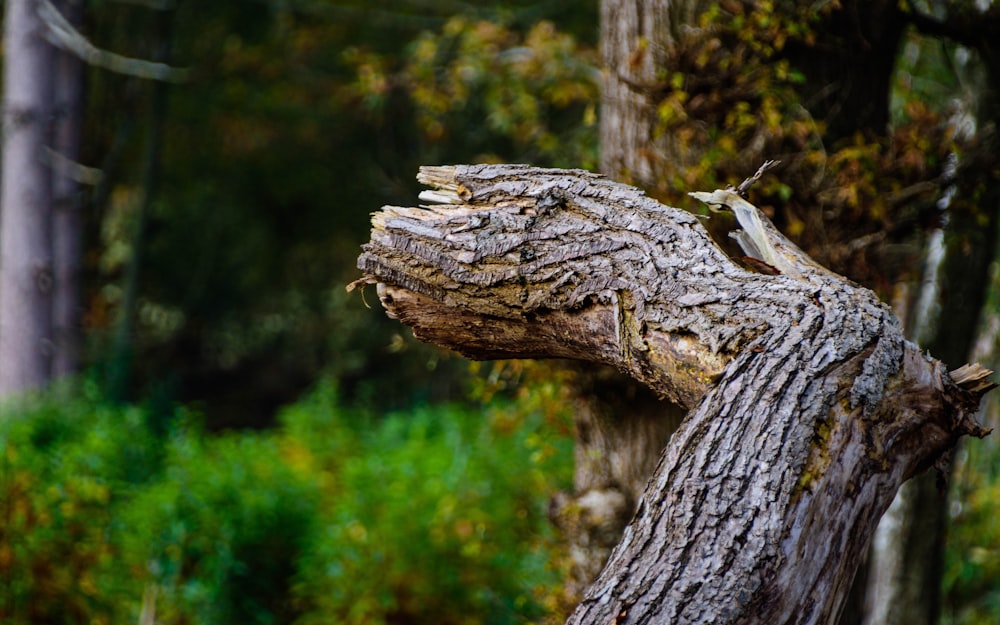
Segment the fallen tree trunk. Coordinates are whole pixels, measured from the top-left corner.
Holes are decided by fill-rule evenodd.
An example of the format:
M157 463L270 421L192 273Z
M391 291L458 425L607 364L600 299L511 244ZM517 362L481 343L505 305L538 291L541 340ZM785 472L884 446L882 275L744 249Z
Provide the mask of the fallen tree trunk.
M987 434L973 419L981 396L991 388L987 370L972 364L952 373L904 339L897 318L874 294L819 266L781 235L760 211L730 190L695 195L715 208L732 210L743 229L734 235L744 251L771 275L744 270L723 253L692 214L658 204L637 190L582 171L500 165L422 168L418 178L433 189L420 197L436 204L417 208L385 207L373 216L372 238L357 262L365 276L350 286L374 284L389 315L412 327L416 336L476 359L558 357L611 364L690 411L664 452L619 546L568 622L573 623L835 623L873 529L901 483L941 459L960 436Z

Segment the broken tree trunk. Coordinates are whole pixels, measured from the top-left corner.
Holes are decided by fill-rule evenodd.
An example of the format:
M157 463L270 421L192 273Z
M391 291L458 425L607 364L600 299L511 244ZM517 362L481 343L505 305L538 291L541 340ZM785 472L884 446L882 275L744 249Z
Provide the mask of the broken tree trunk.
M692 214L658 204L636 189L581 171L497 165L422 168L418 178L433 189L420 197L437 205L414 208L386 207L373 217L372 239L357 262L365 275L350 287L373 283L388 314L411 326L416 336L476 359L558 357L609 363L689 410L648 483L621 543L568 622L573 623L834 623L877 520L903 481L933 465L962 434L986 435L973 419L981 396L992 387L983 368L969 365L953 373L903 339L898 319L872 293L824 269L785 239L759 210L729 190L696 195L713 207L732 210L743 228L735 237L747 253L779 276L748 272L726 257Z

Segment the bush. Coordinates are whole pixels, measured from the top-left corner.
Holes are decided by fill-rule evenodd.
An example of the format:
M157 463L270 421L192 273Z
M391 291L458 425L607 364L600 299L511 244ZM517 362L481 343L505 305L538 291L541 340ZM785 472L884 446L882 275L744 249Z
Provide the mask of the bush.
M352 452L320 454L337 465L338 483L327 491L324 526L305 564L298 592L315 606L302 623L348 623L426 622L445 623L516 623L543 614L542 597L556 585L561 573L551 567L553 539L545 513L546 500L554 485L538 462L538 419L508 435L498 434L485 414L452 406L419 409L410 414L396 414L374 423L345 424L354 440ZM290 432L323 430L301 423L323 413L293 412L286 414L286 427ZM569 448L552 462L568 464Z
M456 406L425 407L381 417L342 407L333 388L322 387L282 413L278 431L206 435L194 413L179 408L165 418L144 407L110 405L90 388L71 398L54 394L6 412L0 420L0 619L6 625L136 623L142 610L153 610L158 624L237 624L520 623L552 615L564 560L544 513L549 492L569 486L572 456L559 384L519 385L515 402L496 400L488 410ZM970 442L959 461L947 558L946 621L964 625L994 623L1000 620L999 545L1000 452L987 442Z
M156 623L381 623L385 622L514 623L542 615L561 574L554 566L553 537L543 511L555 477L568 479L570 453L567 439L546 440L541 412L484 411L452 406L422 409L381 417L342 408L333 389L323 387L283 413L279 431L206 435L193 414L180 408L165 420L138 406L112 406L91 391L68 400L51 396L22 407L0 421L0 622L16 625L138 622L141 612L155 610Z
M118 568L119 549L112 537L116 522L114 514L119 500L156 470L158 443L148 435L144 412L135 407L115 407L96 401L92 393L66 402L61 394L35 401L15 413L7 406L0 421L0 541L0 622L11 624L34 623L116 623L119 608L134 587Z
M158 589L157 622L162 623L210 624L215 623L290 623L297 614L291 598L291 581L317 521L318 490L314 479L296 473L284 462L274 436L253 434L234 434L214 439L190 433L172 439L164 474L128 504L121 514L129 530L122 542L136 569L146 565L149 580Z

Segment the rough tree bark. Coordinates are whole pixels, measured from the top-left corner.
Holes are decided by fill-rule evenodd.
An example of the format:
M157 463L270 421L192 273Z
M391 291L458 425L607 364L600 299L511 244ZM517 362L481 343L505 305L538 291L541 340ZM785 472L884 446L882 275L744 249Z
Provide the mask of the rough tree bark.
M899 47L908 24L915 24L925 33L958 41L979 53L987 67L996 67L995 39L987 36L998 12L966 3L936 3L932 19L912 4L881 0L862 2L850 0L833 9L831 2L809 2L809 10L820 17L815 43L792 39L782 55L803 77L798 100L811 118L823 121L827 145L860 132L884 133L889 121L889 99ZM688 142L688 153L673 148L671 133L657 132L659 95L651 86L676 69L675 46L704 27L696 18L702 9L719 4L695 0L602 0L602 59L605 75L602 108L602 171L616 179L638 183L651 190L662 191L664 183L699 159L703 150L712 146ZM929 502L945 500L933 475L909 484L907 489L921 494L910 498L910 512L901 515L913 529L897 533L908 538L889 544L874 561L897 563L871 576L874 582L866 600L860 587L855 609L843 621L845 625L855 625L862 620L863 604L868 603L867 623L929 624L937 621L945 507L934 508ZM961 342L944 336L971 328L975 321L960 322L953 320L943 328L942 343L956 348ZM807 232L826 232L822 210L804 213ZM974 279L986 265L976 264L964 275L964 283L981 290L986 282ZM821 244L809 249L813 254L840 248L821 236ZM792 2L775 7L775 14L787 14L803 3ZM900 610L898 597L907 597L911 611ZM945 353L932 349L940 357L953 363ZM883 265L881 272L888 278L892 271ZM872 258L883 256L873 248ZM996 116L979 116L987 122ZM988 199L983 206L996 204Z
M457 350L470 358L557 357L609 363L689 410L648 483L621 543L570 619L570 623L835 623L876 522L902 483L932 465L964 434L986 435L973 418L982 394L991 387L981 366L966 366L952 373L904 339L898 320L874 294L822 268L785 239L757 209L729 190L698 195L710 205L732 209L743 229L736 237L746 252L777 270L781 275L752 274L733 263L712 241L694 215L656 203L637 190L582 171L537 169L521 166L423 167L418 178L434 188L420 197L442 205L414 208L386 207L373 217L372 239L357 262L365 276L351 285L375 284L386 313L410 326L418 338Z
M575 606L603 567L635 510L643 489L672 433L677 429L685 411L675 404L660 398L648 388L609 366L579 361L564 361L563 366L570 369L568 395L572 404L575 432L573 493L556 493L550 501L549 516L560 530L570 556L571 566L564 581L563 598L567 607Z
M645 86L657 83L670 30L666 28L668 0L641 1L631 0L602 0L600 8L601 63L603 70L601 123L600 128L601 170L614 178L642 185L654 184L659 174L658 164L664 161L668 147L666 135L655 136L658 103Z

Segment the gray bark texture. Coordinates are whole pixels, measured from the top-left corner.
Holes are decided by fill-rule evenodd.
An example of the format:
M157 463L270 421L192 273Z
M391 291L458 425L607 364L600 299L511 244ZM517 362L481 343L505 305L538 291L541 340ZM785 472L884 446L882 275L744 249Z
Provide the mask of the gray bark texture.
M568 623L835 623L876 524L902 483L936 463L963 434L986 435L974 419L981 395L991 388L987 370L972 364L952 372L905 340L897 318L874 294L819 266L781 235L758 209L730 191L694 194L714 208L733 211L742 228L737 237L745 252L770 265L779 275L751 274L722 253L694 215L656 203L638 190L584 171L489 165L422 168L418 178L433 189L420 197L436 204L417 208L385 207L373 216L372 237L357 262L364 275L350 287L373 283L388 314L412 328L416 336L474 358L557 357L609 363L689 411L648 482L622 539Z
M564 586L566 603L575 605L603 567L635 509L642 490L669 439L685 411L669 401L660 400L641 384L609 367L580 362L565 365L573 370L572 393L576 431L574 485L573 494L558 493L552 500L549 512L567 544L573 565ZM601 64L603 71L602 103L600 120L601 146L601 171L612 178L654 186L660 182L663 161L682 157L671 148L669 134L657 131L659 97L651 86L657 83L675 39L677 27L685 25L700 2L685 0L601 0Z
M53 274L51 235L51 176L44 149L51 144L53 49L42 37L43 28L38 16L36 3L30 0L7 0L4 24L3 143L0 203L0 395L36 388L46 383L50 376L53 338L51 334Z

